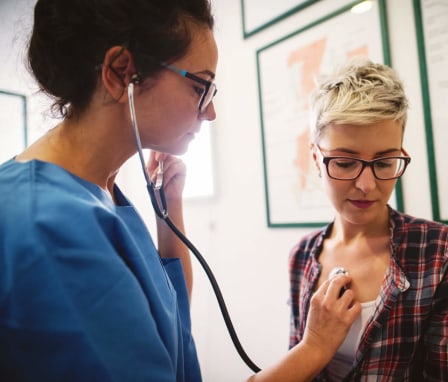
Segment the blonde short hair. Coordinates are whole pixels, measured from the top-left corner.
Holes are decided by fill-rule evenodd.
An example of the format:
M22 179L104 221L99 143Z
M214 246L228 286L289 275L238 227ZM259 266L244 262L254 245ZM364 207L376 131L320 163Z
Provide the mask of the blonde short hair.
M365 58L355 58L331 74L320 81L311 96L310 118L311 136L313 143L318 143L326 126L330 124L344 124L363 125L377 122L382 120L391 119L400 123L404 131L407 117L408 101L404 91L402 83L393 69L385 65L373 62Z

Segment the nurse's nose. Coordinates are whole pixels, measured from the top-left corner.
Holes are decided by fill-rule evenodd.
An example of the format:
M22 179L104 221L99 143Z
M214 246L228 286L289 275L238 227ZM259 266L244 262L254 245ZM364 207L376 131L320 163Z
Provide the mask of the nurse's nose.
M205 111L204 112L200 114L200 119L210 121L212 121L216 119L216 112L215 110L213 100L207 107Z

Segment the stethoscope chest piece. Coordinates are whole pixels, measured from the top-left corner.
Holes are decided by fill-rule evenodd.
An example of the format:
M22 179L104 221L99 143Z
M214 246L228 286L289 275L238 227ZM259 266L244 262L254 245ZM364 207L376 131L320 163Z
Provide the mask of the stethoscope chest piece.
M328 278L329 280L340 274L349 275L349 273L345 268L341 267L334 267L330 272ZM341 297L348 288L349 290L350 285L348 284L341 288L340 294L339 292L339 297Z
M331 279L337 275L342 274L347 275L349 274L347 270L344 269L346 268L340 267L336 267L332 269L329 274L328 279Z

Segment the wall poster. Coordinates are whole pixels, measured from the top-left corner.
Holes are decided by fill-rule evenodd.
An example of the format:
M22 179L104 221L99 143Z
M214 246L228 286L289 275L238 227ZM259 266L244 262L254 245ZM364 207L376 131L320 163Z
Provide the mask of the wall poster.
M314 86L315 77L328 71L353 56L367 56L374 61L389 64L389 54L384 1L372 2L371 9L360 14L351 12L352 7L361 1L353 2L305 27L290 34L256 51L257 62L265 186L268 227L320 226L331 221L334 214L330 203L322 188L317 172L311 162L307 99ZM401 185L399 181L391 199L391 205L401 210Z

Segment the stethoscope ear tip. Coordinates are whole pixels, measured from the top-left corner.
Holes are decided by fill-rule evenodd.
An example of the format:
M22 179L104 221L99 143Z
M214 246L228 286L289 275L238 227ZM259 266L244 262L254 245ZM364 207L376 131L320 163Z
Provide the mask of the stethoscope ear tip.
M136 73L131 76L131 78L130 83L135 84L139 84L141 79L139 74Z

